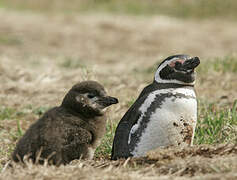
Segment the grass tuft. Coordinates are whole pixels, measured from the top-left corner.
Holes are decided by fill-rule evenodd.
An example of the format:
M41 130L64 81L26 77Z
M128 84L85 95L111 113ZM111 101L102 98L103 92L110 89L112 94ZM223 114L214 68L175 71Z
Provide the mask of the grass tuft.
M130 108L134 103L136 99L132 98L126 102L127 107Z
M196 129L194 143L197 144L211 144L224 143L235 142L237 139L237 100L236 100L231 108L221 109L218 108L215 104L211 104L205 105L204 103L200 103L199 108L199 116Z
M67 57L63 62L59 64L60 67L72 69L82 68L86 68L86 66L84 65L80 59L74 59L70 57Z
M109 121L106 126L106 133L102 140L101 144L98 146L95 152L95 157L98 158L109 158L110 156L110 154L112 150L112 145L115 132L117 124L112 122L113 121Z
M17 37L9 36L5 34L4 36L0 35L0 44L7 45L21 45L22 43L22 41Z
M18 118L17 120L17 133L18 135L16 136L20 137L23 136L23 131L20 124L20 120Z
M8 107L0 106L0 120L4 120L13 118L16 114L16 110L12 108Z
M44 113L50 109L50 107L41 106L39 107L38 107L32 110L33 113L39 116L43 115Z
M197 69L197 72L201 74L202 73L209 73L214 71L215 72L223 73L223 74L232 72L233 73L237 73L237 57L235 56L226 56L221 58L219 57L212 59L204 61L203 61Z

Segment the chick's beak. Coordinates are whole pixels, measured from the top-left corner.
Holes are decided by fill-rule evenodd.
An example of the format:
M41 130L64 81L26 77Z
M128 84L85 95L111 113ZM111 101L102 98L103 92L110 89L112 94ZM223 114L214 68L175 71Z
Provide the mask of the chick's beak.
M117 104L119 102L117 98L109 96L104 96L106 97L101 97L101 98L97 100L97 103L104 107L107 107L113 104Z

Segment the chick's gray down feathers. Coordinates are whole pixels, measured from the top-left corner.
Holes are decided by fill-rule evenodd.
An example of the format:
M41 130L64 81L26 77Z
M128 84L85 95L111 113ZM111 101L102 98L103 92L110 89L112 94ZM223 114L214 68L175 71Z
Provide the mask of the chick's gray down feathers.
M106 95L104 88L98 83L94 81L87 81L76 84L66 95L61 106L52 108L47 112L37 121L33 124L30 127L19 141L12 155L12 159L16 162L23 161L24 156L30 159L34 162L43 163L47 159L50 164L60 165L61 164L66 164L75 159L84 158L93 158L94 151L99 144L101 139L105 133L106 119L103 109L110 105L118 103L118 99ZM101 101L105 103L101 106Z

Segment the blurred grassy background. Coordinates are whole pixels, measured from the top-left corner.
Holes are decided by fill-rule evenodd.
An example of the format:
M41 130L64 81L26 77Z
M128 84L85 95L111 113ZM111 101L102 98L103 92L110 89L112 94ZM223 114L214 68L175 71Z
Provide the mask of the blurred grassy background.
M68 1L62 0L21 0L0 0L0 7L4 8L35 11L57 13L57 12L70 13L93 13L98 12L118 14L145 15L161 15L173 16L183 18L195 18L199 19L212 18L222 18L237 19L237 0L208 0L158 0L128 0L124 1L120 0L72 0Z
M153 80L154 73L160 61L171 54L184 53L200 57L201 63L197 70L198 76L196 86L198 101L198 119L194 143L195 145L206 144L237 143L237 79L237 37L236 33L237 25L237 0L0 0L0 131L0 172L8 161L17 141L23 134L29 126L51 107L59 104L66 91L76 82L89 79L100 81L106 88L110 94L119 98L119 104L110 108L108 115L107 132L96 152L96 158L106 161L110 156L114 134L117 124L127 110L134 102L138 95L145 86ZM190 169L190 162L198 162L200 167L204 168L203 174L209 173L203 162L209 162L212 169L221 177L227 172L226 162L230 164L228 171L236 175L237 168L235 159L221 155L222 163L217 158L213 158L217 163L210 163L212 159L205 158L195 161L191 155L185 166L180 166L179 162L171 166L169 160L156 169L162 172L164 167L168 168L170 178L178 177L177 174L170 176L170 167L180 167L179 172L189 170L198 171L198 164ZM36 172L27 169L20 175L14 171L8 171L19 179L25 179L28 174L38 174L42 180L42 174L53 173L47 179L58 179L61 169L44 169L43 173L37 168ZM75 173L60 175L61 179L76 178ZM100 169L97 174L101 179L105 179ZM143 172L148 171L141 166L135 169ZM85 173L92 179L91 173L94 169ZM122 175L119 179L131 179ZM222 166L224 170L215 167L214 165ZM160 177L160 172L153 177ZM81 173L82 169L74 171ZM4 179L10 179L7 174Z

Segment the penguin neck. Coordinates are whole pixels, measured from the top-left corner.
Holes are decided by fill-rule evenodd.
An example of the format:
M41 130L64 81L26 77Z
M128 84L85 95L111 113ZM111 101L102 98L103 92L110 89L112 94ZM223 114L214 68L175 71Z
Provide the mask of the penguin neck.
M158 88L158 89L162 89L175 88L186 88L184 87L189 88L194 88L194 84L183 84L169 83L160 83L154 80L152 84Z
M144 96L145 95L147 95L152 92L156 90L166 89L177 88L185 88L189 89L194 90L194 85L186 85L182 84L170 83L159 83L156 81L152 81L154 82L150 84L143 89L138 98L138 99Z

